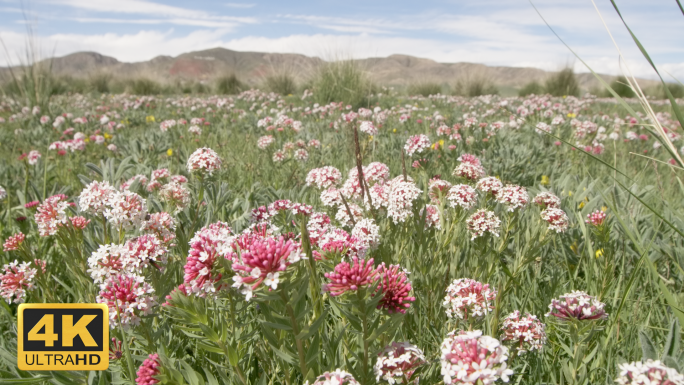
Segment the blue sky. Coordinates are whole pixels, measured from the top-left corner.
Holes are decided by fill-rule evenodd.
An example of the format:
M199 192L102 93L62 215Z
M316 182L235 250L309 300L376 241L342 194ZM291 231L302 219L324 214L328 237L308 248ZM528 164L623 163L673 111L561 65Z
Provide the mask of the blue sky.
M123 61L142 61L161 55L174 55L218 46L243 51L300 53L329 59L353 57L357 58L406 54L446 62L471 62L507 66L527 66L553 70L572 63L578 70L586 71L548 29L527 0L433 0L413 1L359 0L337 1L328 0L291 2L279 1L234 2L201 0L188 1L120 0L0 0L0 35L9 53L0 54L0 64L17 61L17 53L24 52L26 20L33 26L36 39L44 56L54 53L59 56L78 51L96 51ZM558 33L597 71L616 74L621 72L617 53L591 0L534 0L535 4ZM674 0L616 0L628 22L659 66L684 81L684 17ZM594 0L635 75L652 77L653 73L638 53L608 0Z

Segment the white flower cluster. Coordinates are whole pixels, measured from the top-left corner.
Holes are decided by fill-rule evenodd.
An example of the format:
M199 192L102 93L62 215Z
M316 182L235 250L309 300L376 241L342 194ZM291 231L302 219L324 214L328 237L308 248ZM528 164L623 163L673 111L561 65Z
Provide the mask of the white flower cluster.
M620 364L618 368L620 372L619 377L614 380L618 385L684 385L684 375L680 374L675 369L667 367L658 360L654 361L649 359L645 362L636 362Z
M404 222L413 215L412 209L413 207L413 201L417 199L422 192L412 181L404 181L402 176L392 181L390 185L390 191L388 199L388 215L394 222L396 224Z
M356 238L361 242L365 244L367 249L375 249L380 243L379 226L376 225L373 219L365 218L358 221L352 230L351 235Z

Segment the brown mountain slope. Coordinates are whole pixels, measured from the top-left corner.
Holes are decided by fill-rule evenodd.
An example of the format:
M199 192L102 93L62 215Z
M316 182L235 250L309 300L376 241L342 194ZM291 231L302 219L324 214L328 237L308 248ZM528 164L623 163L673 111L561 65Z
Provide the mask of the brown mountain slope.
M144 62L127 63L95 52L81 52L51 59L52 70L55 75L82 78L104 73L118 79L146 77L164 83L180 80L188 80L210 82L221 76L235 73L242 81L252 85L258 84L269 74L286 72L300 82L306 81L324 61L319 58L296 54L261 53L257 52L241 52L220 48L186 53L176 57L160 56ZM401 86L423 82L453 83L462 78L483 77L500 87L519 88L533 80L542 81L551 73L537 68L507 67L496 67L473 63L439 63L433 60L403 55L393 55L383 58L372 58L357 60L361 67L367 71L372 79L379 84ZM586 89L599 86L599 82L590 74L578 74L578 79L582 87ZM0 79L8 79L8 68L0 68ZM639 83L646 87L658 84L651 80L644 80ZM613 80L614 76L602 75L608 81Z

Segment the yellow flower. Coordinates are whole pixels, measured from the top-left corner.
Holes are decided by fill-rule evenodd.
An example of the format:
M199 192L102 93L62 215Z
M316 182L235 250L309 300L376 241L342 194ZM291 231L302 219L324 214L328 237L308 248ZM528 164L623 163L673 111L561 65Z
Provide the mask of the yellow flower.
M291 93L287 95L289 96L294 96L291 94Z
M568 112L567 117L571 118L575 118L576 116L576 114L574 113L569 113Z
M548 176L544 175L542 175L541 180L541 184L545 186L549 184L550 183L549 178Z
M441 148L442 147L444 146L444 140L439 140L438 142Z
M369 136L369 142L373 140L373 136Z
M91 140L89 138L85 138L84 141L85 142L87 143Z
M596 250L595 254L596 258L598 258L604 255L603 250L604 249L600 249Z
M173 155L173 150L169 148L166 153L169 157Z
M396 129L397 128L393 129L393 133L396 133Z
M572 251L573 251L576 255L578 251L578 248L577 241L575 241L570 247Z
M104 133L105 140L106 139L111 139L112 137L113 136L108 133Z
M607 211L607 207L606 206L602 206L601 209L602 212L606 212Z
M151 115L146 117L146 121L147 123L154 122L155 122L155 117Z
M563 95L564 100L567 96L568 95Z
M568 194L568 196L572 196L573 192L571 191L569 191Z
M581 209L585 206L585 202L583 201L579 204L579 208Z

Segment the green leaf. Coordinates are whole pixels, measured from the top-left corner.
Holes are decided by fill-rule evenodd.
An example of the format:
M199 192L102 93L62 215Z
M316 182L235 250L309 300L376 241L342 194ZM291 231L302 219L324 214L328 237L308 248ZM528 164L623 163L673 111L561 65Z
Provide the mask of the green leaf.
M325 320L328 312L327 308L310 326L304 327L302 331L296 337L296 339L301 340L308 339L311 335L315 333Z
M237 367L238 361L238 355L236 349L230 344L226 344L226 348L228 352L228 357L230 365L234 367Z
M400 322L403 318L405 314L399 313L394 314L379 327L373 331L371 335L364 341L371 342L377 338L386 331L392 331L397 328L400 324Z
M680 326L678 321L676 318L671 321L669 333L666 340L663 354L662 355L663 358L668 357L675 357L680 349Z
M657 360L658 358L657 350L653 342L643 329L639 329L639 338L642 350L642 356L643 354L642 360L652 359L653 360Z

